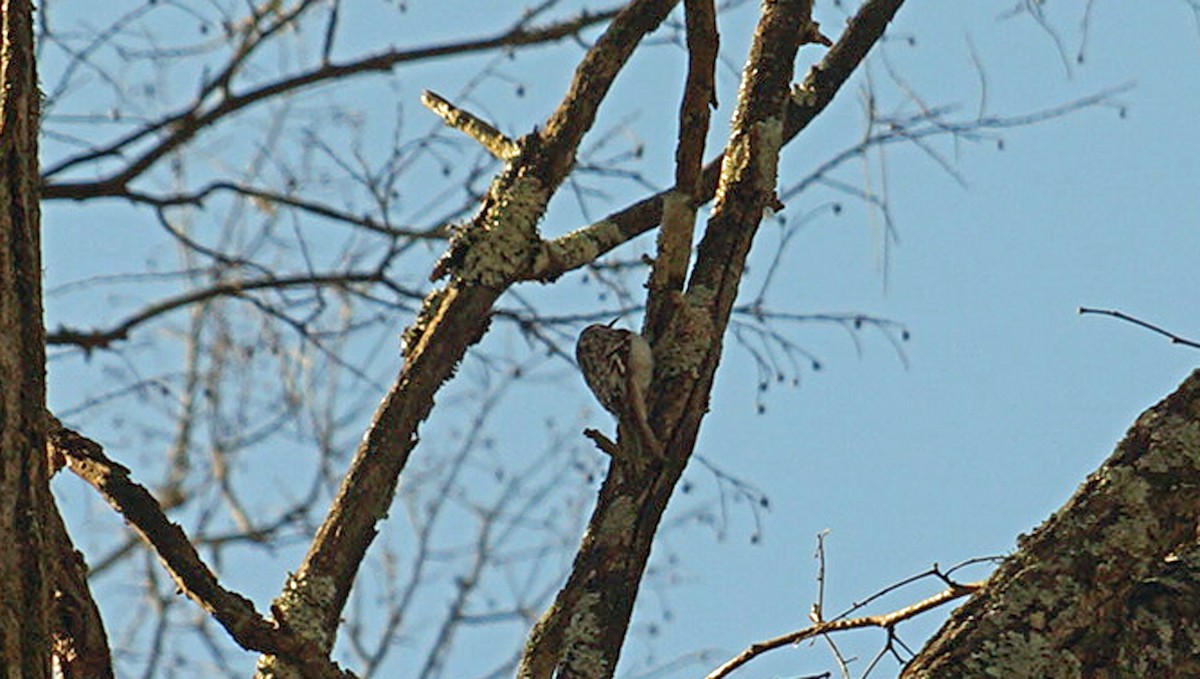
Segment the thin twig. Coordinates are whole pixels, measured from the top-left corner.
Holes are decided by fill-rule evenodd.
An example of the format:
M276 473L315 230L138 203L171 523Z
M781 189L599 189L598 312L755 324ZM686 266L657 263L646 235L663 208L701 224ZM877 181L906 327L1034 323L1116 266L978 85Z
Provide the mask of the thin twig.
M106 330L83 331L63 326L47 334L47 345L74 345L88 352L98 349L108 348L115 342L127 339L133 329L164 314L191 305L222 297L241 297L249 292L262 289L273 290L304 286L321 286L346 287L359 283L374 283L382 281L382 275L370 272L347 272L322 275L303 275L284 277L268 277L260 279L226 281L204 288L193 290L152 304Z
M1077 310L1079 314L1094 314L1110 316L1128 322L1169 338L1172 344L1179 344L1193 348L1200 349L1200 342L1183 337L1151 323L1129 315L1117 310L1110 310L1081 307Z
M829 621L820 623L777 637L753 644L706 676L706 679L720 679L731 674L734 670L767 651L794 644L816 636L838 631L871 627L878 627L890 630L898 623L954 600L971 594L982 587L982 582L954 585L931 597L904 608L885 614Z
M236 93L229 93L210 105L205 106L206 100L198 100L107 145L93 149L51 165L43 172L42 199L82 199L119 193L160 159L192 139L203 129L228 115L263 101L315 85L361 75L389 72L401 64L454 55L557 41L577 34L585 28L608 21L618 13L617 8L588 13L541 28L533 29L518 27L488 38L402 50L392 50L343 63L324 64L318 67ZM127 150L148 137L157 139L144 152L130 157L125 165L106 177L94 180L69 180L54 182L49 180L77 165L122 156Z

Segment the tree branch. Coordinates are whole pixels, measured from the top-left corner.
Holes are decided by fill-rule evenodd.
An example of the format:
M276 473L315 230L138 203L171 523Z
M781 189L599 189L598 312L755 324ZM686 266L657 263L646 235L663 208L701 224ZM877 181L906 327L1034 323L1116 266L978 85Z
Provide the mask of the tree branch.
M376 220L368 216L352 214L327 204L302 198L290 193L282 193L232 181L215 181L194 190L165 194L154 194L124 187L112 195L134 203L161 208L180 206L203 206L212 195L221 192L227 192L250 199L260 209L272 209L275 204L292 208L333 221L352 225L387 237L423 240L445 240L449 237L448 229L443 225L422 228L393 226Z
M1081 676L1200 676L1200 657L1195 654L1192 641L1200 636L1200 621L1196 605L1200 568L1196 545L1196 519L1200 512L1200 428L1200 371L1193 372L1173 393L1140 416L1106 462L1086 480L1069 501L1032 534L1018 538L1018 551L1006 559L972 599L953 613L944 626L904 670L904 677L1026 676L1051 677Z
M421 103L445 121L446 125L458 130L471 137L496 158L506 161L516 157L520 150L518 145L492 125L475 115L459 107L432 91L427 90L422 93Z
M1087 314L1107 315L1136 325L1168 338L1172 343L1200 349L1200 342L1183 337L1154 324L1126 314L1118 310L1110 310L1080 307L1077 312L1082 315Z
M700 191L703 154L710 121L710 105L716 107L714 74L719 42L713 0L685 0L688 56L688 73L680 109L678 141L675 157L675 185L679 190L668 193L662 200L662 224L657 241L657 252L649 281L643 334L653 343L669 321L673 295L683 290L692 248L697 205L696 196Z
M884 614L820 622L805 628L754 644L707 675L704 679L722 679L755 658L769 651L796 644L808 639L834 632L874 627L890 630L899 623L955 600L972 594L981 587L983 583L956 584L933 596L901 609Z
M721 338L740 279L740 273L763 210L774 192L776 163L783 138L783 116L797 52L810 20L812 0L766 1L745 69L731 138L726 149L717 200L698 253L687 295L654 351L671 362L658 362L651 392L657 394L652 421L659 424L658 438L668 443L666 464L644 465L613 459L566 584L532 630L516 676L522 679L547 679L552 676L607 678L614 673L657 526L692 451L720 355Z
M303 286L324 286L343 287L355 283L371 283L383 280L382 274L348 272L323 275L304 275L284 277L270 277L261 279L240 281L229 281L198 289L154 303L106 330L83 331L63 326L47 336L47 345L75 345L87 352L107 348L115 342L127 339L130 332L139 326L167 313L195 304L221 297L236 297L255 290L276 289Z
M324 679L345 679L354 676L338 668L316 644L266 619L256 611L251 601L222 587L203 561L182 529L167 518L153 496L144 487L130 480L128 469L106 457L101 446L51 418L48 446L50 455L64 460L67 468L95 488L108 503L124 517L158 557L181 591L212 615L239 645L249 650L274 654L288 658L308 677Z
M811 69L802 84L795 89L804 96L794 96L788 101L784 129L784 143L788 142L803 130L830 102L880 37L905 0L868 0L859 9L837 41L816 66ZM677 186L649 197L611 214L602 220L544 243L530 276L531 280L552 281L569 271L586 265L605 253L659 225L662 220L664 198L685 188ZM705 166L695 200L697 205L707 203L715 194L723 156L719 156Z
M494 302L513 282L526 278L539 242L536 226L549 200L571 168L579 142L592 123L601 99L641 39L665 19L676 0L633 0L613 20L579 65L568 93L541 133L521 138L521 153L510 161L494 181L475 220L456 235L434 273L450 273L450 283L430 293L414 324L404 333L404 367L377 410L328 513L288 590L275 602L283 621L302 620L309 635L323 648L331 648L346 598L378 524L388 513L399 477L417 440L417 428L430 412L436 392L453 374L468 347L477 342L487 330ZM270 669L273 659L263 658L259 668Z
M239 94L232 94L228 83L222 88L223 98L208 106L203 95L184 108L102 147L61 161L44 171L41 197L46 200L63 199L80 200L102 196L119 195L126 187L164 156L189 141L202 130L226 116L258 103L308 87L353 76L389 71L400 64L494 49L556 41L576 34L583 29L608 20L617 14L616 9L587 14L540 29L529 30L520 25L493 37L406 50L392 50L342 64L323 64L307 72L259 86ZM82 181L50 181L56 176L80 164L122 156L137 143L157 135L159 139L146 150L130 159L122 168L101 179Z

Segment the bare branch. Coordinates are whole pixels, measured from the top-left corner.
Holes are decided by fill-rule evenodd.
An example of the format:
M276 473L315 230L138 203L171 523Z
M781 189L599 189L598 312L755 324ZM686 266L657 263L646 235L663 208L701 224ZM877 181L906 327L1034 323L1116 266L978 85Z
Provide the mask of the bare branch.
M720 355L721 338L740 279L739 275L765 205L774 193L776 164L783 139L783 115L796 54L811 16L812 0L765 2L744 74L733 129L726 151L719 196L700 246L687 295L655 349L673 361L657 367L652 391L656 396L653 411L659 440L668 441L666 464L633 464L614 457L566 584L532 630L516 676L522 679L541 679L556 676L609 677L614 672L657 526L692 451Z
M356 283L371 283L383 281L382 275L377 273L365 273L347 272L322 275L305 275L285 277L269 277L256 280L230 281L191 291L153 304L106 330L84 331L63 327L47 335L47 345L74 345L88 352L109 347L112 343L126 339L133 329L160 316L188 306L220 297L239 296L250 291L305 286L328 286L343 287Z
M883 628L890 631L897 624L957 599L970 595L982 588L984 582L956 584L935 595L906 607L884 614L819 622L803 629L755 643L708 674L704 679L722 679L740 667L766 652L801 642L808 639L836 632L873 627Z
M1097 314L1110 316L1136 325L1145 328L1170 339L1171 343L1200 349L1200 342L1183 337L1150 323L1116 310L1107 310L1082 307L1078 309L1078 314Z
M680 189L663 197L662 227L658 235L656 261L648 283L647 308L643 333L651 343L665 328L670 316L669 307L673 293L678 294L683 290L692 248L697 202L694 197L699 193L703 154L710 123L710 106L715 108L717 104L714 79L719 40L716 22L716 13L712 0L685 0L685 17L687 30L688 72L679 118L678 142L676 152L675 185Z
M299 197L291 193L282 193L231 181L215 181L192 191L157 195L125 187L114 193L112 197L122 198L134 203L163 208L181 206L203 206L213 194L225 192L248 198L260 207L282 205L333 221L347 224L389 237L425 240L446 240L449 236L449 230L443 225L427 228L394 226L365 215L356 215L323 203Z
M812 121L829 103L865 57L868 51L882 35L886 27L902 4L904 0L869 0L861 6L835 44L797 87L788 103L785 117L784 142L790 141ZM544 243L530 276L531 280L550 281L573 269L581 267L614 248L660 224L662 220L664 198L683 187L675 186L613 213L602 220ZM701 179L701 188L695 199L697 204L703 204L712 199L716 191L723 156L719 156L705 166Z
M183 531L166 517L155 499L146 489L129 478L129 470L107 458L99 444L65 427L53 417L48 446L51 454L65 458L67 468L94 487L133 527L158 556L181 590L216 619L240 645L249 650L275 654L289 659L310 678L345 679L354 676L338 668L316 645L269 621L256 611L251 601L222 587Z
M539 242L535 224L572 165L579 141L592 124L596 110L614 78L643 37L659 25L675 4L674 0L634 0L617 15L580 64L569 91L541 134L522 138L522 152L496 177L475 220L458 234L437 268L453 274L448 285L429 294L415 323L405 332L404 368L380 404L330 510L293 582L297 585L277 600L277 611L285 623L295 616L313 624L309 631L323 648L331 647L350 588L380 520L387 515L400 474L417 439L417 427L430 412L436 392L451 375L469 346L478 341L487 329L493 305L506 288L524 276Z
M260 86L235 95L226 86L223 96L215 103L206 106L207 97L202 96L184 108L100 148L63 160L45 170L41 197L48 200L59 199L79 200L101 196L118 195L135 179L166 155L189 141L199 132L222 118L255 104L311 86L349 77L390 71L400 64L494 49L557 41L576 34L585 28L607 21L617 14L618 9L586 14L544 28L532 30L519 26L492 37L407 50L389 50L380 54L341 64L323 64L309 71ZM124 156L129 148L154 135L160 137L148 149L130 159L122 168L101 179L84 181L50 181L56 176L78 165L102 159Z
M460 131L472 138L498 159L506 161L516 157L520 150L517 144L493 126L477 116L455 105L432 91L427 90L422 93L421 103L445 121L447 125Z

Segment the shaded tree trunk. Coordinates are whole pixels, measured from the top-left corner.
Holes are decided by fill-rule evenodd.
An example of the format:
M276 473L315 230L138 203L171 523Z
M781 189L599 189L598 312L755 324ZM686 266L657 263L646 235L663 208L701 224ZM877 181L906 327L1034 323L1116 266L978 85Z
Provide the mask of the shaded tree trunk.
M45 366L40 264L37 145L39 96L33 50L32 7L28 0L1 0L0 5L0 533L6 541L0 552L0 676L36 679L49 676L50 641L50 583L43 512L49 503L47 464L45 454Z

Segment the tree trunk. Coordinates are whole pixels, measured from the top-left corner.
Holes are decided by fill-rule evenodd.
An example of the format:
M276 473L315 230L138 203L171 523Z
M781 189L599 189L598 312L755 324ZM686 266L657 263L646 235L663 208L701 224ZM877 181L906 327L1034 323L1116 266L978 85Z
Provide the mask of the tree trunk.
M0 0L0 533L5 543L0 551L0 676L36 679L50 676L50 584L43 514L49 500L45 439L46 435L44 330L41 300L37 145L39 96L33 52L32 7L28 0Z
M1197 520L1200 510L1200 371L1196 371L1172 394L1140 416L1107 462L1087 479L1071 500L1032 534L1018 539L1018 551L1003 563L978 594L958 610L904 672L903 677L1187 677L1200 677L1200 549L1197 545Z

